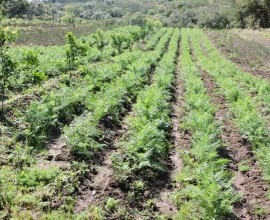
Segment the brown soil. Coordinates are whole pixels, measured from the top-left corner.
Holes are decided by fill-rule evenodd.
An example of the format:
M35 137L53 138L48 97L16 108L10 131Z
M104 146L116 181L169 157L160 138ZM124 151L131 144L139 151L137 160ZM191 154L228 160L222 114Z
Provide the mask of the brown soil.
M68 168L71 158L70 150L67 145L63 137L61 136L52 141L52 142L48 144L47 149L48 147L48 153L45 158L42 155L37 161L37 167L42 168L44 168L48 169L52 167L58 167L64 170Z
M270 83L270 70L266 70L254 68L251 68L246 62L242 60L237 58L234 58L230 60L232 61L241 69L246 72L248 72L254 75L254 76L258 76L263 78L269 81Z
M230 37L231 41L229 42L223 39L219 32L212 31L207 33L208 37L210 38L213 43L219 50L223 54L230 60L236 64L239 68L256 76L259 76L269 81L270 81L270 67L269 63L270 55L270 40L263 43L261 41L257 42L254 40L252 43L248 40L241 38L237 35L233 33L227 33ZM235 54L232 57L231 54Z
M264 181L257 161L253 154L251 147L247 140L240 135L233 121L233 116L228 107L228 104L224 97L217 92L218 88L213 79L205 72L201 71L203 80L208 93L218 108L215 117L218 123L222 124L222 139L224 143L224 147L221 151L220 154L230 160L230 163L228 169L235 174L234 184L235 188L241 196L242 200L235 204L234 209L236 216L240 219L270 219L270 202L267 198L267 192L269 188L268 184ZM242 171L241 173L240 166L242 164L248 166L250 170ZM264 209L266 213L260 215L255 213L261 208Z
M171 139L172 137L173 146L169 154L169 161L171 164L171 168L168 182L172 183L172 187L166 188L161 191L157 199L156 205L159 211L165 216L169 218L173 217L173 216L177 211L177 207L173 203L170 197L172 196L172 192L179 187L174 180L177 174L183 166L182 160L180 156L179 150L184 150L189 148L190 140L191 136L180 130L180 124L182 119L185 114L183 95L185 91L184 90L184 84L180 76L180 64L178 63L177 65L175 87L174 85L174 99L172 103L172 132Z
M109 184L113 176L113 170L111 164L110 156L112 152L113 151L107 151L104 156L105 159L100 166L98 166L94 173L92 173L90 178L83 184L79 193L80 195L77 201L75 208L76 212L79 212L84 210L89 207L89 205L99 204L105 201L106 196L107 196Z

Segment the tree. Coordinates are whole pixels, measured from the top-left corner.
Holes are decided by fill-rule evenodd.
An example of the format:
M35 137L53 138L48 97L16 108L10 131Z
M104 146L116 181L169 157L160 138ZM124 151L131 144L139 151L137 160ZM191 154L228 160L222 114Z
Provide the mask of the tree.
M87 50L86 46L82 44L82 43L78 41L74 34L70 32L68 32L66 36L67 41L68 45L68 46L66 50L66 55L68 63L69 70L73 70L74 69L76 65L75 63L76 59L80 56L82 56L86 55Z
M27 13L30 6L30 4L26 1L28 0L2 0L0 3L2 7L3 12L2 13L9 18L18 17L22 18L23 15Z
M7 88L10 81L9 81L11 76L15 73L15 69L16 65L15 63L8 54L9 44L10 42L14 41L15 37L16 37L17 33L16 31L11 31L7 29L0 28L0 82L1 102L1 119L3 122L4 118L4 102Z
M104 35L103 31L99 29L99 31L98 29L94 35L93 33L93 38L95 39L94 43L101 52L102 52L105 45L105 42Z
M260 27L267 28L265 27L270 27L270 0L235 0L235 4L239 7L238 16L239 21L241 22L243 27L247 26L248 21L250 26L254 26L258 25Z

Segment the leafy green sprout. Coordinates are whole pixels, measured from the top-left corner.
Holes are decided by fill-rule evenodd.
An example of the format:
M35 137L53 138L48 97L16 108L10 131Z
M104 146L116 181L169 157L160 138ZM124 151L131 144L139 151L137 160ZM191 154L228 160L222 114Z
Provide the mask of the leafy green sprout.
M113 199L115 198L110 197L110 199L109 197L106 203L106 207L111 211L115 210L118 203L117 200Z
M244 161L240 163L238 167L239 171L244 173L249 171L250 170L250 166L246 164L246 161Z

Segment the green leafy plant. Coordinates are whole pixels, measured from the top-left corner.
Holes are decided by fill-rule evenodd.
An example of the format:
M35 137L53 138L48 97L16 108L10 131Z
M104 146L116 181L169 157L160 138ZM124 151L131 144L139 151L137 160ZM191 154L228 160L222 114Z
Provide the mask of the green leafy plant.
M4 102L7 88L10 83L10 80L11 76L15 74L16 68L16 64L8 53L9 45L10 42L14 41L17 34L17 32L15 31L11 31L8 29L0 28L0 81L1 101L1 119L3 122L4 118Z
M94 40L95 39L94 43L100 51L103 51L103 47L104 48L106 44L105 43L104 34L102 30L97 30L97 31L93 36Z
M124 35L122 34L113 34L112 36L111 34L112 42L113 48L114 46L117 50L119 54L121 53L123 44L125 39Z
M109 197L106 203L106 206L110 211L114 211L115 210L118 203L116 199L115 201L115 199L110 197L110 199Z
M235 194L232 184L232 175L226 170L227 160L222 158L217 154L222 145L221 136L221 130L215 120L215 109L207 93L196 65L192 59L189 38L190 34L189 30L182 30L182 39L181 44L182 50L182 54L180 62L181 73L185 84L186 91L184 96L187 104L187 112L182 129L188 130L192 135L190 152L182 153L184 167L176 177L176 181L182 185L173 195L175 203L179 207L179 211L174 217L174 219L221 219L231 214L233 205L237 201L239 196Z
M66 36L66 41L67 39L68 46L65 51L68 64L69 70L74 70L76 66L76 65L75 61L81 56L85 56L87 51L87 49L85 45L78 41L73 33L69 32L68 32Z

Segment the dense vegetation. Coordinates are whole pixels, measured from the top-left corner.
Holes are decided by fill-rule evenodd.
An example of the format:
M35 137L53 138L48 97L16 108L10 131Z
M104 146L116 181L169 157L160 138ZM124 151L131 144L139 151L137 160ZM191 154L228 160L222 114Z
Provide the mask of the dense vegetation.
M88 36L78 38L70 31L66 36L66 45L44 47L40 46L13 47L11 43L18 34L9 28L1 28L1 93L2 107L1 111L0 180L0 217L7 219L134 219L139 215L144 219L218 219L248 216L257 219L269 217L269 201L267 197L270 177L269 168L269 99L270 83L264 79L245 72L220 54L202 30L194 29L162 28L154 26L159 24L149 20L145 26L124 26L108 31L99 30ZM230 153L229 149L246 156L241 159L225 155ZM253 186L260 185L253 193L242 187ZM230 137L227 128L235 128L233 133L236 137ZM237 136L241 148L233 147ZM257 196L260 200L251 199ZM244 179L244 183L237 184ZM170 211L163 207L170 207Z
M233 27L269 27L270 2L266 0L256 1L250 0L212 1L152 0L129 1L117 0L51 0L45 1L1 0L0 54L0 219L31 219L51 220L58 219L123 220L138 219L177 220L270 219L270 67L269 63L270 45L270 31L266 29L251 30L229 29Z
M127 24L134 24L139 25L143 24L146 18L150 18L158 20L165 25L172 25L184 27L191 27L196 26L214 28L237 27L245 28L248 27L270 27L270 5L269 0L232 0L228 1L220 0L209 0L205 1L197 0L184 1L180 0L173 0L169 1L163 0L142 0L138 1L132 0L127 1L121 0L97 0L93 1L87 0L76 1L58 0L39 1L13 0L1 0L1 16L8 18L22 18L30 20L34 19L73 24L98 20L108 20L110 24L114 23Z

